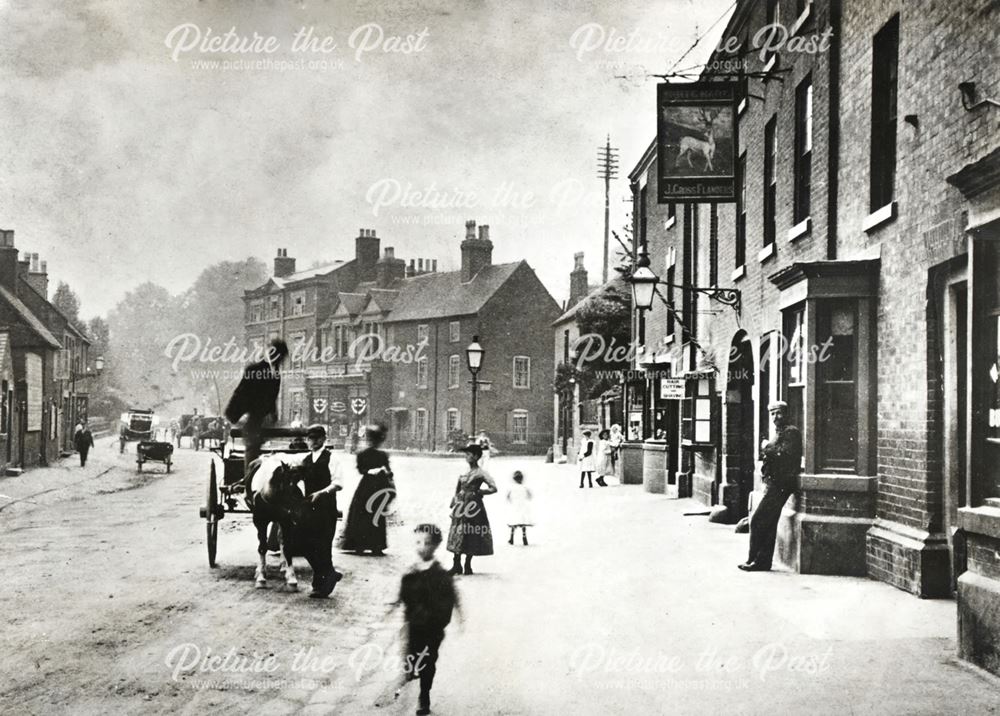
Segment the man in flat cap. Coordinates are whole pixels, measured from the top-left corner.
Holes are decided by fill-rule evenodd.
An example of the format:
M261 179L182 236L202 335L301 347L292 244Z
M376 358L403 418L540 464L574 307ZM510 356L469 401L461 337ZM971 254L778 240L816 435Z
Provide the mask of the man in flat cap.
M767 571L771 569L778 522L784 505L790 495L795 491L797 476L800 470L803 451L801 434L798 428L786 423L787 402L775 400L768 407L774 427L774 437L770 440L764 440L761 447L763 495L750 520L750 548L747 562L738 566L743 571Z
M332 563L332 545L336 529L337 515L337 492L344 486L339 463L331 460L331 452L325 447L326 430L322 425L314 424L307 429L306 439L310 452L305 458L302 464L305 470L303 481L306 499L310 502L312 516L310 533L305 546L306 556L313 570L313 598L323 598L329 595L343 575L335 569Z

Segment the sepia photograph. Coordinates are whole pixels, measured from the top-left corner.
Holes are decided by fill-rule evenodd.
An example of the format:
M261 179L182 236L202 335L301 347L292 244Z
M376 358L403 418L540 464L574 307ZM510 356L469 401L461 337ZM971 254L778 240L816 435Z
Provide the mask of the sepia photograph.
M410 0L0 0L0 565L0 714L42 716L132 714L628 716L1000 714L1000 43L1000 0L564 0L552 3Z

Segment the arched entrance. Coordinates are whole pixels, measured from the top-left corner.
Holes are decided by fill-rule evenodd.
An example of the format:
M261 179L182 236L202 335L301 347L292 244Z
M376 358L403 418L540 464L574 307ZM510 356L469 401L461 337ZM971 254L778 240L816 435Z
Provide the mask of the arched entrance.
M753 395L754 371L753 349L749 336L742 330L736 333L731 344L727 381L726 402L726 436L725 443L726 457L724 490L722 500L734 522L746 516L748 496L752 492L756 457L754 441L754 425L755 407Z

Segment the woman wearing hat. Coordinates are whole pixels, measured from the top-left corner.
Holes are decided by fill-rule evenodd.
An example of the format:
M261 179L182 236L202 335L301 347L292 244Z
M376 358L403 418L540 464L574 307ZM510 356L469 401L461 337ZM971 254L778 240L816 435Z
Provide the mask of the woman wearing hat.
M473 556L486 556L494 554L491 529L488 517L483 504L483 496L498 492L495 482L479 465L479 461L482 456L482 448L477 444L471 444L462 449L470 469L459 477L454 496L451 502L451 525L446 549L454 554L452 574L462 574L461 556L465 555L464 574L469 575L473 574L471 565Z
M387 546L386 531L386 510L396 495L396 491L387 453L379 449L386 436L386 428L381 425L371 425L364 430L368 447L356 455L357 470L362 476L353 496L342 535L341 548L359 554L367 550L379 556Z

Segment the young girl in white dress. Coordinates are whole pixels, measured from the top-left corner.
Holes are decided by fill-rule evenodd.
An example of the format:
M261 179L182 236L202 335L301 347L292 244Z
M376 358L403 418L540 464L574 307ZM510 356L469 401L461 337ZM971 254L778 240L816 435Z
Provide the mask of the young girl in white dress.
M527 546L528 542L526 534L526 527L533 524L531 513L532 492L523 484L523 474L519 471L514 471L513 476L514 483L509 489L506 496L509 507L508 525L510 529L510 537L508 543L513 545L516 528L520 527L522 535L522 544Z

